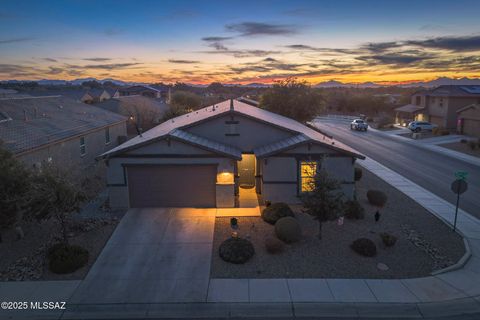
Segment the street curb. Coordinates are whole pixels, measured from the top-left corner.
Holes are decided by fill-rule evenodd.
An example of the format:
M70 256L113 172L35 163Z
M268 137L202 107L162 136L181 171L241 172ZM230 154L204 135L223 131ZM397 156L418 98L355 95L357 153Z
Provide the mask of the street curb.
M462 234L459 231L459 234L461 234L463 238L465 248L465 252L458 262L452 265L442 269L432 272L431 275L434 276L448 272L454 271L463 268L470 258L472 256L470 247L468 239Z

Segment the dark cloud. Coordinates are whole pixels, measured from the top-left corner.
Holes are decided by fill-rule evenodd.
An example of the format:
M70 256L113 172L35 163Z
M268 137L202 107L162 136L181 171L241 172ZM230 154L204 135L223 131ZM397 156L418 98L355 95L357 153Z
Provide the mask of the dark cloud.
M73 70L81 71L83 69L92 69L107 70L124 69L133 67L141 65L143 63L113 63L109 64L100 64L80 65L76 65L66 64L65 67L70 69Z
M457 52L476 51L480 50L480 35L474 35L476 36L452 37L441 37L424 40L412 40L404 42L407 45L412 45L427 48L440 49L444 49Z
M232 37L231 37L212 36L208 37L204 37L203 36L202 41L206 42L208 46L213 48L217 50L228 50L228 49L224 44L223 42L227 40L232 39Z
M227 31L239 33L241 37L242 36L247 36L270 35L292 35L298 33L298 27L293 25L269 24L265 23L253 22L244 22L242 23L225 25Z
M0 41L0 45L4 44L8 44L21 42L25 42L33 40L35 38L27 37L17 37L19 38L15 38L1 39Z
M237 58L254 57L260 57L267 56L272 54L276 54L280 53L279 51L259 50L239 50L229 49L227 48L223 50L207 51L202 51L202 53L213 54L221 54L233 56Z
M225 41L233 38L231 37L226 37L216 36L212 36L210 37L203 37L202 40L208 42L216 42Z
M375 43L368 43L362 46L361 47L361 48L375 53L384 52L387 50L393 49L394 48L398 48L402 46L400 43L396 42L379 42Z
M333 48L328 48L314 47L309 45L299 44L292 44L294 45L289 45L283 46L286 48L295 50L300 51L307 51L318 52L326 54L357 54L361 52L360 50L356 49Z
M169 63L182 64L196 64L200 63L200 61L190 60L181 60L173 59L169 59L168 61Z
M113 59L107 58L97 57L93 57L91 58L83 58L82 60L95 62L99 62L110 61Z
M357 59L366 61L370 61L372 65L378 64L378 63L390 65L406 65L433 58L429 56L410 55L406 55L394 53L390 53L388 54L380 55L375 55L358 57Z
M51 58L43 58L44 61L53 62L59 62L55 59Z

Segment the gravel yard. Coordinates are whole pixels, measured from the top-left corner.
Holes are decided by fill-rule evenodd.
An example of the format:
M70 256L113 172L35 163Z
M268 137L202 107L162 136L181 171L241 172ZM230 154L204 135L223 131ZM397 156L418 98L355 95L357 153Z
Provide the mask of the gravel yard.
M411 278L429 275L433 271L455 263L461 258L465 250L462 238L443 223L415 202L363 168L363 178L357 184L357 195L359 201L365 209L365 220L351 220L345 219L343 225L338 225L336 221L323 224L322 241L317 238L318 224L307 215L301 212L301 207L292 207L302 227L302 239L298 242L286 246L283 252L275 255L267 253L264 247L264 239L269 236L274 236L274 226L267 224L259 217L238 217L238 236L252 240L255 250L253 258L243 265L237 265L224 262L217 253L220 243L231 236L230 218L216 218L211 271L211 278ZM387 205L382 209L380 221L375 223L374 216L376 209L369 204L366 198L366 193L370 188L384 191L388 197ZM372 258L363 257L354 252L350 247L351 242L360 237L367 237L377 244L377 255ZM385 248L379 235L382 231L395 235L398 239L394 247ZM386 264L389 269L381 272L377 267L378 263Z
M0 281L53 280L76 280L84 278L100 253L126 210L106 212L99 210L88 217L78 214L73 215L69 225L69 244L81 246L89 251L89 259L87 265L70 274L55 274L49 271L47 263L46 254L49 247L61 239L61 234L59 224L54 218L41 222L24 223L22 227L25 235L23 239L17 240L14 229L2 232L2 241L0 245Z
M473 150L469 147L467 143L455 142L454 143L442 144L439 145L439 146L456 151L464 153L470 155L478 157L480 157L480 146L478 146L474 149Z

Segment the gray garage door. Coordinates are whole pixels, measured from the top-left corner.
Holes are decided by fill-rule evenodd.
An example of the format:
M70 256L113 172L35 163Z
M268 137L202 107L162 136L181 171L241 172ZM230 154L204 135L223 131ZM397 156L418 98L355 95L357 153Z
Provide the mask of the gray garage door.
M210 165L160 165L156 166L135 166L127 167L130 207L216 207L216 194L215 190L216 176L217 171L216 166Z

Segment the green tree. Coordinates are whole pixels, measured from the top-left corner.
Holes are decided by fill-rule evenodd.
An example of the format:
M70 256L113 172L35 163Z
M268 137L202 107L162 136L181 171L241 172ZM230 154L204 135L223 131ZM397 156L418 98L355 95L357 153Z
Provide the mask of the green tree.
M177 108L179 108L187 110L193 110L199 108L201 104L201 97L194 93L186 91L177 91L172 94L171 101L171 105Z
M311 120L318 115L322 108L322 97L317 91L313 89L304 81L298 81L294 78L290 78L276 83L261 96L260 105L261 108L289 117L303 123Z
M314 219L318 221L319 233L317 238L322 239L322 223L324 222L336 220L343 215L344 207L344 195L341 190L340 183L336 180L330 177L326 171L323 169L317 172L310 180L308 189L312 190L302 194L301 198L305 212L311 215ZM316 172L317 163L313 169L308 171L313 172Z

